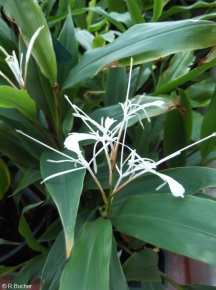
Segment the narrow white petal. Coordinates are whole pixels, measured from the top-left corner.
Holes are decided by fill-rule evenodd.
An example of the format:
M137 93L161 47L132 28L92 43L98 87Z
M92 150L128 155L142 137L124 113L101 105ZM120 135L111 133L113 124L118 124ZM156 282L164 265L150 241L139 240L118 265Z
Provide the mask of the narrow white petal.
M16 132L17 132L36 142L49 149L67 158L68 158L68 159L73 161L75 159L71 157L72 156L67 155L64 153L51 147L44 143L26 134L20 130L16 130Z
M24 81L22 76L22 72L21 72L19 63L17 57L15 53L15 51L13 51L12 54L13 54L12 56L8 55L6 59L5 59L7 63L14 75L16 79L20 86L21 87L25 86L24 85Z
M40 26L42 27L39 27L33 35L29 43L26 55L26 63L28 63L30 56L34 43L40 32L44 27L45 26Z
M178 182L169 176L165 175L166 174L159 173L155 171L152 173L155 173L157 175L167 183L168 183L170 189L172 194L174 195L172 196L178 197L182 197L183 199L185 191L185 190L183 186ZM158 190L160 188L162 187L160 185L157 189Z

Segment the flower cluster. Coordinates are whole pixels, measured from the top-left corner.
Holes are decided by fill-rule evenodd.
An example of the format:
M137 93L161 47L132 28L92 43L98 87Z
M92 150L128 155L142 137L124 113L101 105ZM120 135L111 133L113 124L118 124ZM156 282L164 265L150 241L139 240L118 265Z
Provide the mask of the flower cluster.
M132 69L132 59L131 61L128 86L125 103L120 104L122 110L122 120L117 122L117 120L109 117L101 118L101 123L97 122L69 100L68 96L64 96L74 110L73 116L80 119L90 131L87 133L80 133L74 132L69 134L64 143L65 148L74 152L77 157L75 158L50 147L43 143L20 131L19 132L35 141L65 157L66 159L58 161L52 160L47 160L50 162L70 162L74 164L70 170L59 172L47 177L43 182L60 175L65 174L82 169L86 169L90 173L101 192L105 204L108 203L106 195L97 177L97 158L99 154L104 153L106 158L108 169L109 167L109 182L111 190L110 195L111 198L125 186L130 182L147 173L154 174L163 180L163 183L156 190L160 189L163 185L168 184L171 192L175 197L184 197L185 190L183 186L171 177L161 173L156 170L158 165L165 161L178 155L184 150L215 135L215 133L166 157L156 162L153 160L147 158L143 158L133 149L126 145L126 132L130 122L134 119L143 126L141 120L145 117L150 123L150 118L148 114L148 108L151 107L163 108L165 105L164 101L160 100L142 104L133 99L129 99L129 93ZM86 140L94 141L92 159L87 162L83 154L81 147L80 142ZM113 182L114 171L118 172L118 178ZM125 158L125 151L130 152ZM98 148L99 143L103 145ZM119 158L116 157L120 154Z
M5 60L15 77L21 89L25 89L26 87L26 82L28 67L29 60L34 43L40 32L43 27L43 26L37 29L37 30L33 35L29 43L28 48L26 53L25 62L25 67L24 74L23 76L22 69L23 53L21 53L20 58L20 62L19 62L17 57L15 51L12 51L12 55L9 55L6 50L2 47L0 45L0 50L4 53L6 57ZM0 71L0 75L6 79L10 84L13 87L17 89L16 85L5 75Z

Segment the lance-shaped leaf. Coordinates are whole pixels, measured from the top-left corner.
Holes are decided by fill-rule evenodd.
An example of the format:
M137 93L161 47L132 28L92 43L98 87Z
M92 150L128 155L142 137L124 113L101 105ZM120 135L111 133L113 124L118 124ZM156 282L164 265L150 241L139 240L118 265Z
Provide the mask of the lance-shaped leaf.
M4 159L0 159L0 200L3 197L7 190L10 184L10 175L9 170L7 166L3 160Z
M215 45L216 41L215 31L216 27L215 23L207 21L196 20L183 20L185 21L180 21L157 23L147 23L135 25L122 34L120 37L108 45L104 47L92 50L85 53L80 62L71 72L64 84L64 88L76 86L96 74L100 71L109 67L129 65L130 57L134 57L134 64L138 64L148 62L177 52L193 50L199 49ZM167 45L168 43L173 45Z
M201 137L209 135L208 134L208 132L212 132L216 131L216 120L215 116L216 102L216 90L215 90L210 103L206 112L205 113L201 129ZM201 146L200 150L202 158L205 160L212 151L215 150L216 146L216 142L214 138L211 140L209 140L203 143Z
M112 244L112 226L110 220L105 220L100 218L94 221L86 223L82 228L75 241L74 248L63 273L61 281L60 290L67 289L69 284L71 289L105 290L109 290L109 266L111 254Z
M16 90L11 87L5 86L1 86L0 89L0 107L7 108L14 108L18 110L21 114L30 120L35 120L36 116L36 107L34 102L26 91L22 90Z
M76 171L66 174L61 175L49 180L45 183L55 203L59 213L63 226L65 236L66 244L66 254L69 258L73 245L74 239L74 232L75 222L79 204L80 196L82 192L84 175L85 175L85 169L81 169ZM42 177L45 178L55 173L64 171L72 169L74 167L74 163L68 162L56 163L48 162L47 159L54 160L62 160L62 156L56 154L52 152L46 152L42 155L41 162L41 167Z
M129 259L124 263L123 268L127 281L161 281L161 279L158 267L158 255L151 249L146 249L141 251L133 253Z
M174 198L168 194L147 194L145 195L129 197L123 202L114 200L110 214L111 221L117 230L130 236L134 236L147 242L165 249L215 265L216 265L216 254L215 250L216 236L215 214L216 210L216 201L192 196L186 196L182 199Z
M31 261L22 267L20 271L17 273L16 274L11 282L12 285L20 285L27 284L25 285L32 284L32 282L38 279L38 278L41 274L41 269L42 269L46 259L45 257L41 256L41 258L39 259L31 259L34 261Z
M112 250L111 255L109 268L110 274L110 290L120 290L118 289L125 290L129 290L123 270L118 256L116 243L114 237L112 239Z
M41 205L42 201L38 203L29 205L24 208L20 217L19 224L19 228L18 226L19 232L24 238L29 247L34 250L42 253L45 254L47 253L47 248L46 248L39 243L31 230L29 225L26 220L24 214L30 210L40 205Z
M65 246L65 242L64 235L63 231L62 231L57 238L54 243L49 253L45 263L42 271L41 284L41 289L44 290L58 289L59 287L59 283L62 272L66 263L65 250L64 252Z
M36 60L43 74L51 81L53 86L56 81L57 70L56 65L56 60L51 38L48 26L42 11L37 0L21 0L23 1L15 0L0 0L0 3L4 8L6 12L10 17L14 19L27 46L29 43L32 36L39 27L44 26L33 46L32 53Z

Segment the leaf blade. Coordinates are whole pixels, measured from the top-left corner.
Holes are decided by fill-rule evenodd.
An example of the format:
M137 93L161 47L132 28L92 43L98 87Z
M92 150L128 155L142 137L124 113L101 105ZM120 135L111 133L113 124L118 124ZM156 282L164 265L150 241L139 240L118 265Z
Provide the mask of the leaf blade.
M207 21L200 21L187 20L183 21L179 21L158 23L147 23L135 25L122 34L121 36L110 44L104 47L92 50L85 53L80 62L70 73L64 84L64 89L78 85L96 74L101 70L111 66L123 66L130 63L130 57L134 57L134 64L142 63L154 60L176 52L192 50L198 49L214 45L216 41L213 31L215 28L215 24ZM171 42L173 46L167 46L167 41ZM175 37L178 32L178 39ZM156 48L152 52L152 47ZM206 37L207 34L210 37Z
M118 230L129 235L135 236L147 242L165 249L215 265L216 263L216 254L214 250L214 246L216 241L216 227L214 220L216 205L216 201L191 196L187 196L183 199L177 199L170 195L166 194L150 194L142 196L128 198L122 203L117 203L113 202L113 206L111 210L110 217L113 224ZM200 212L203 212L203 209L206 209L201 220L200 217Z
M81 169L81 170L73 172L69 174L64 174L47 181L45 183L55 203L59 213L63 226L65 235L66 243L66 254L69 258L73 245L74 239L74 234L75 222L78 209L80 196L82 192L83 181L85 173L85 169ZM61 172L63 171L72 169L71 162L56 163L55 167L52 162L47 162L47 160L61 160L63 157L52 152L44 152L41 158L41 169L42 177L45 178L57 172Z
M73 250L70 258L67 264L63 273L61 281L60 290L67 289L68 285L74 289L105 290L109 290L109 263L111 254L112 242L112 227L110 221L100 218L92 222L89 222L83 226L75 242ZM95 265L95 257L97 257L97 262ZM76 271L72 270L76 268Z

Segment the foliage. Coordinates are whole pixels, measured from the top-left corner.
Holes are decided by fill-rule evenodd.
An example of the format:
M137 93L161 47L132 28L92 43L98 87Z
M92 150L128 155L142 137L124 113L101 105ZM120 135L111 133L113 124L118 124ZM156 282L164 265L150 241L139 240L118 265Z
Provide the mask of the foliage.
M170 279L161 264L159 250L162 254L167 250L211 264L216 265L215 245L216 241L216 230L215 221L216 203L215 198L202 194L204 188L216 186L216 170L204 167L216 158L216 138L208 138L200 145L188 146L216 131L215 115L215 65L216 25L214 21L216 10L216 1L177 1L174 5L170 1L114 0L70 1L0 0L1 9L0 28L0 193L3 225L1 240L2 246L1 277L17 271L13 283L29 284L39 278L42 290L69 289L105 289L120 290L129 289L132 281L138 281L143 289L165 289L167 281L178 289L213 289L214 286L180 285ZM11 217L14 221L12 226L7 222ZM162 178L167 184L160 188Z

